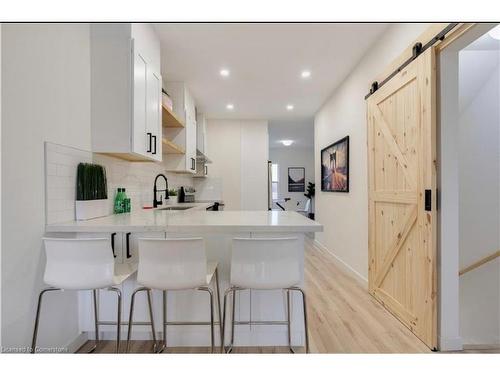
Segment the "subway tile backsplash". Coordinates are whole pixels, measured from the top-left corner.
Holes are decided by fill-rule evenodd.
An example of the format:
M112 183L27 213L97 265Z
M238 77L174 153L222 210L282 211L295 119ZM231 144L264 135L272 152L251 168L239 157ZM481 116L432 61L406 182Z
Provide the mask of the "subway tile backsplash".
M109 214L112 214L114 198L117 187L126 187L126 192L132 203L132 212L141 209L144 204L151 205L153 200L153 185L155 176L161 172L168 177L169 188L177 188L182 185L193 185L193 178L190 176L166 172L163 165L159 163L139 162L131 162L100 154L95 154L91 152L57 144L45 142L46 223L51 224L75 220L76 176L77 165L82 162L102 164L106 169L108 189ZM158 186L163 189L163 184Z

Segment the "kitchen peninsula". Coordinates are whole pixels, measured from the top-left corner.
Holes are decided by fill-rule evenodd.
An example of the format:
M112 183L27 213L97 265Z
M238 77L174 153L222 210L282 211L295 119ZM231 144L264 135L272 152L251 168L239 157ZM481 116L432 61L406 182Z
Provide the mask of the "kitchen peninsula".
M322 225L292 211L206 211L209 203L188 203L166 206L153 210L142 210L126 214L113 215L84 221L75 221L46 225L47 236L57 236L83 238L110 238L117 265L132 270L136 269L138 238L201 237L205 240L208 261L218 262L222 295L227 287L230 273L231 241L233 237L296 237L303 242L306 233L322 231ZM277 321L286 319L286 297L282 291L247 291L238 292L236 298L236 318L240 320L257 321L262 320ZM207 321L209 314L205 294L179 291L168 294L167 313L171 321ZM237 346L287 345L286 326L270 326L246 325L236 327ZM168 326L168 346L205 346L209 344L209 327L198 325L188 326ZM115 319L115 295L106 291L100 292L99 320L105 324L100 327L101 338L113 340L115 327L110 325ZM80 329L91 340L94 336L94 324L91 313L92 307L91 293L79 292ZM292 346L303 346L304 336L300 296L292 296ZM145 301L138 301L133 319L143 324L134 328L133 340L151 340L148 314ZM122 321L127 322L128 318L130 295L137 286L134 272L122 285L123 300ZM161 322L161 292L153 291L153 304L155 321ZM125 334L127 327L125 323L122 330ZM161 330L161 324L157 324L157 330ZM301 264L303 269L303 252Z

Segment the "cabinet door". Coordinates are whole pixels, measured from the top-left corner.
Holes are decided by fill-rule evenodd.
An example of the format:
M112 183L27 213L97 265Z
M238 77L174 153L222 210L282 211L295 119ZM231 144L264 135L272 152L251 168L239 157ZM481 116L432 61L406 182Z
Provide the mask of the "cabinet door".
M147 99L146 122L147 136L151 141L151 145L150 154L153 159L160 161L162 160L161 139L162 135L161 128L161 80L159 75L158 75L152 70L150 65L146 65L146 70L147 77L146 92Z
M147 119L146 115L147 111L146 95L147 83L147 63L140 53L134 50L133 77L133 106L132 143L133 152L143 155L149 155L152 147L152 139L150 134L147 134Z

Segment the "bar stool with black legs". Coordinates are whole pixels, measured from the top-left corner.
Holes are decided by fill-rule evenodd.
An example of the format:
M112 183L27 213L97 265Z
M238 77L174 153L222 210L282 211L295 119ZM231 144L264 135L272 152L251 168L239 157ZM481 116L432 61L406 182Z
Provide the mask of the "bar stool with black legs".
M309 345L306 302L306 295L299 285L301 281L301 253L303 249L302 242L297 238L235 238L232 242L232 250L230 280L230 286L226 291L224 296L223 319L223 330L227 326L226 317L227 299L228 295L232 294L231 339L229 346L225 347L223 341L221 345L221 351L231 352L233 348L235 331L235 325L250 325L254 324L265 325L287 325L288 343L290 351L294 353L291 343L291 303L290 294L297 291L302 295L305 336L305 352L309 353ZM286 320L280 321L256 321L244 322L235 320L235 299L237 291L248 290L283 290L286 294ZM225 337L225 332L223 332L223 340Z
M216 262L207 262L204 240L200 238L171 238L167 239L139 239L139 259L137 281L141 286L133 292L131 300L127 341L127 352L128 352L132 329L135 297L138 292L145 291L147 295L153 342L153 351L162 353L167 347L167 326L172 325L211 325L211 352L214 352L215 339L214 324L214 292L209 286L214 280L216 287L219 324L221 322L220 295L218 275ZM176 322L167 320L167 291L194 290L207 292L210 298L210 322ZM156 340L151 293L152 289L162 291L163 303L162 309L163 323L163 346L159 348ZM221 341L222 339L222 327L220 327Z
M44 281L49 287L41 291L39 295L32 341L31 353L35 353L43 295L48 292L69 290L80 291L87 290L92 292L93 296L96 339L96 343L90 352L95 350L99 341L98 299L97 290L104 289L117 293L117 323L116 352L119 352L120 337L121 291L114 286L119 285L135 271L124 274L115 274L114 258L109 239L76 239L54 238L43 238L46 254L46 263L44 275Z

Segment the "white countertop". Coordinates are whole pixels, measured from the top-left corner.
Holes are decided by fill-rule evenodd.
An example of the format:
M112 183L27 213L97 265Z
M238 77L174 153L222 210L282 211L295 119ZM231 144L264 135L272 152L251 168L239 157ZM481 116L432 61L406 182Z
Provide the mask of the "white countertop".
M146 232L151 231L174 232L199 232L220 233L243 232L318 232L324 230L322 225L296 212L290 211L205 211L212 203L184 203L182 204L171 204L166 206L192 206L191 209L181 211L154 209L136 211L131 213L114 215L83 221L75 221L46 225L46 232Z

